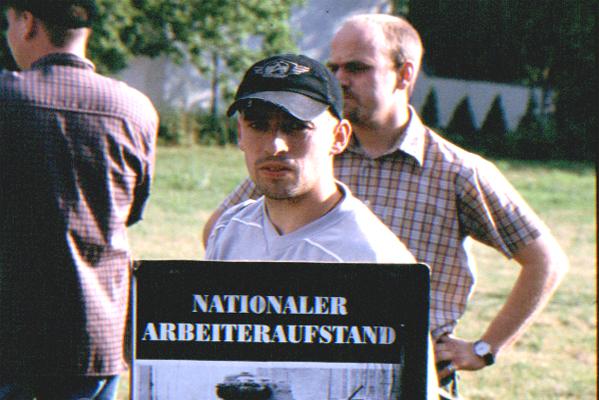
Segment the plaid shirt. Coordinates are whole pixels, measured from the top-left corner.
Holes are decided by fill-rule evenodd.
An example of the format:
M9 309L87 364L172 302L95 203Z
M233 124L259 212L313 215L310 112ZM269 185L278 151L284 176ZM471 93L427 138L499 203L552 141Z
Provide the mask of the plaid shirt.
M26 72L0 74L0 260L0 375L77 375L104 376L117 374L126 368L123 355L123 342L128 304L130 273L130 258L126 228L140 219L148 196L153 169L157 114L149 100L142 94L124 84L95 73L93 64L72 54L53 54L40 59Z
M364 201L381 220L402 240L417 259L431 267L431 301L430 320L433 337L452 332L463 313L475 283L474 264L467 245L469 237L495 248L511 259L516 251L537 238L546 227L493 164L450 143L422 124L415 111L411 108L411 117L406 129L397 142L387 153L374 159L367 155L354 137L345 152L335 158L335 172L337 178L348 185L356 197ZM219 205L220 212L249 197L254 198L258 195L251 181L246 180Z

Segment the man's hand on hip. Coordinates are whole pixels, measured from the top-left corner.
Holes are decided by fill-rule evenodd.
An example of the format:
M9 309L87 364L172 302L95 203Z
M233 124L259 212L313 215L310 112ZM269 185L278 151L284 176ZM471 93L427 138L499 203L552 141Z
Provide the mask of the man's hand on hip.
M439 363L443 361L447 361L446 365L438 371L438 378L442 379L452 374L457 370L480 370L486 366L485 361L474 353L473 348L474 342L464 340L448 335L444 335L435 342L434 346L436 362Z

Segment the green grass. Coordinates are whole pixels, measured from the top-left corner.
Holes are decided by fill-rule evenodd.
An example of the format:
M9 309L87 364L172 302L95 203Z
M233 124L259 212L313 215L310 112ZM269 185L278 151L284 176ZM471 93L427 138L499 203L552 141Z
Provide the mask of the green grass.
M234 147L207 147L194 146L186 148L168 147L158 148L154 183L151 197L142 222L132 228L130 237L135 257L149 259L202 259L203 249L201 243L201 231L206 220L212 211L222 200L246 175L242 153Z
M596 220L595 196L596 178L594 166L587 164L559 162L544 163L534 162L498 161L498 166L529 203L545 221L569 256L572 268L550 304L520 341L499 359L497 365L475 373L463 372L461 390L466 399L595 399L597 395L596 384ZM135 257L147 259L202 259L201 231L205 220L220 202L246 175L242 154L236 147L209 147L193 146L186 148L159 147L155 180L152 196L143 221L131 230L131 241ZM505 259L495 251L475 243L474 248L478 271L477 289L465 315L459 326L457 334L468 339L477 339L500 307L518 272L518 265ZM128 384L126 376L121 385L119 399L128 399Z

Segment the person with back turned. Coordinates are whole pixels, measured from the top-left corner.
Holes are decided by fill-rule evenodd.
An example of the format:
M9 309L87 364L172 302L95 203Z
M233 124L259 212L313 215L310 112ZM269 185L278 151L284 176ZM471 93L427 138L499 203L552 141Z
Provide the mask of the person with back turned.
M21 71L0 73L0 399L115 399L119 375L125 370L124 341L130 284L131 260L126 228L140 220L150 191L158 118L155 109L147 97L122 83L98 74L86 56L87 43L98 9L94 0L0 0L2 11L8 22L7 37L10 50Z

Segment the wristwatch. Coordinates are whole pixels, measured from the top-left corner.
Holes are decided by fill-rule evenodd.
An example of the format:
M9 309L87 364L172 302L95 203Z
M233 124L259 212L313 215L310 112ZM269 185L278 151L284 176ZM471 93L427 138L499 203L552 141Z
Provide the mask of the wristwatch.
M479 341L474 342L473 347L474 352L477 356L482 358L487 366L494 364L495 358L492 352L491 353L491 348L490 344L482 340L477 340Z

